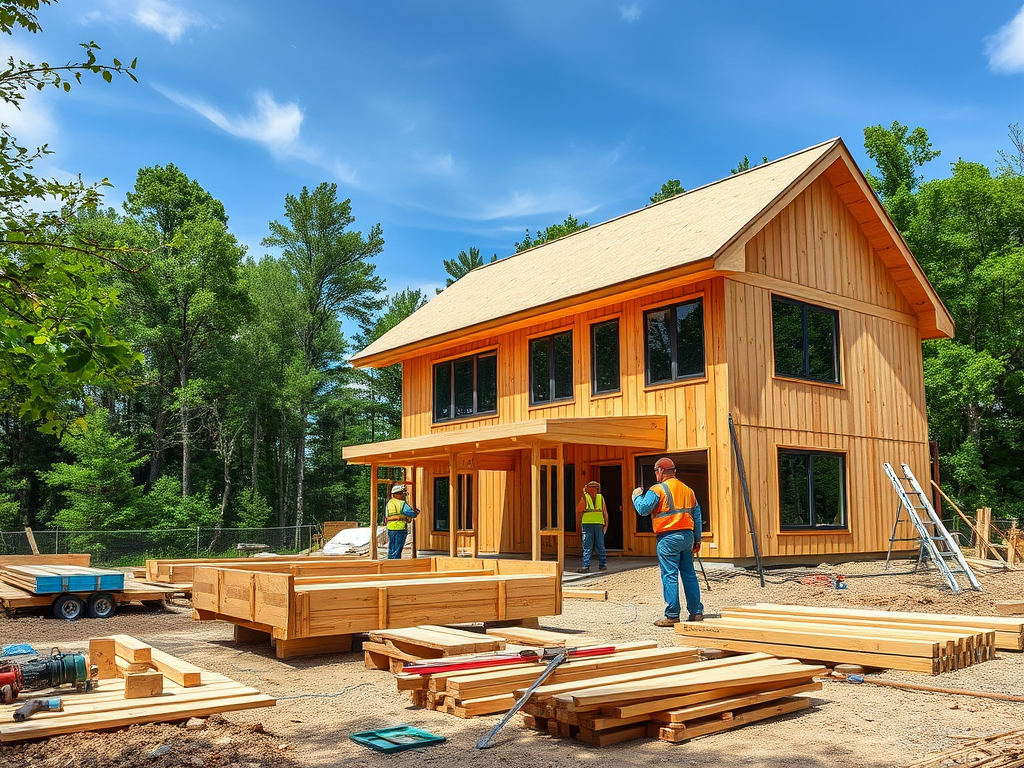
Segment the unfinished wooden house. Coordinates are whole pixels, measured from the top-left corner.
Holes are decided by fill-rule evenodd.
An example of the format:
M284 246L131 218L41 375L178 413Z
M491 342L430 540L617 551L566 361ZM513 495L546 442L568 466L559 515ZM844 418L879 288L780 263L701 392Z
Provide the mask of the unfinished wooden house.
M587 480L598 479L612 516L606 542L612 554L655 555L651 522L632 511L630 489L653 483L653 462L670 455L705 510L704 556L741 561L754 555L727 417L732 415L746 472L761 552L766 559L824 559L886 551L898 501L881 464L907 462L921 477L928 478L929 452L920 341L954 335L953 321L840 139L835 139L474 270L354 357L357 367L403 365L403 438L345 448L345 460L377 467L405 467L413 486L410 501L422 511L414 531L420 548L458 553L529 553L534 558L580 552L578 499Z

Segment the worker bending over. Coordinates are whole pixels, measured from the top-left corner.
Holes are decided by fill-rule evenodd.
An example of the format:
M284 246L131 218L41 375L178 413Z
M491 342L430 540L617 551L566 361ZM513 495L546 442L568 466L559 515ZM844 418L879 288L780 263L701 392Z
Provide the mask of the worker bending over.
M386 509L386 523L388 531L388 559L401 559L408 532L408 522L420 513L406 503L406 488L404 484L396 484L391 491L392 497L388 502Z
M673 626L680 618L679 580L682 580L688 615L687 621L703 621L703 606L700 600L700 590L693 562L693 555L699 554L702 528L701 510L692 489L677 479L674 462L669 457L662 457L654 465L656 484L646 491L640 486L631 493L634 507L641 516L653 515L653 527L657 537L657 554L661 571L664 598L666 603L665 617L654 622L657 627Z

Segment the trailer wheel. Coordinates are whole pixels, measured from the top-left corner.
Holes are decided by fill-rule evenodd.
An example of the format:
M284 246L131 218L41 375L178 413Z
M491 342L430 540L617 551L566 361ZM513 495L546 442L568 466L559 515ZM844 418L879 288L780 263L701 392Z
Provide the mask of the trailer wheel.
M97 592L90 596L88 602L88 613L91 618L108 618L116 613L117 608L117 604L113 594L106 592Z
M62 619L72 621L81 618L86 608L85 602L81 598L76 595L70 594L62 594L53 602L52 606L53 616L58 619Z

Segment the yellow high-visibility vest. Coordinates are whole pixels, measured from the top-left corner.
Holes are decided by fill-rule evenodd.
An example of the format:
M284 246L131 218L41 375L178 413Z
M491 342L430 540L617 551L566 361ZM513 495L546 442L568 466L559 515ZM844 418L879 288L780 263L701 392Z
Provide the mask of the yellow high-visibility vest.
M582 516L582 524L604 524L604 516L603 511L605 507L603 496L598 492L595 499L588 494L584 493L584 497L586 500L586 510Z

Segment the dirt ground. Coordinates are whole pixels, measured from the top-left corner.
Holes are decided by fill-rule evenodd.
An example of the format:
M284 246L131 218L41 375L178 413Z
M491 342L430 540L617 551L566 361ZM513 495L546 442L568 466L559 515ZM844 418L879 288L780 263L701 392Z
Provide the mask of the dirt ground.
M0 617L0 643L29 642L39 649L84 650L88 637L128 632L161 649L277 697L277 707L233 713L207 720L202 731L179 725L142 725L114 734L71 735L27 745L0 748L0 766L78 768L199 766L242 768L345 765L355 768L386 765L491 768L617 765L657 766L668 763L732 768L802 766L900 766L957 742L1024 726L1024 704L827 681L809 711L676 745L644 739L601 749L524 730L517 719L507 725L494 748L479 752L474 744L501 719L497 716L463 720L437 712L414 709L388 673L365 670L360 652L278 662L269 646L234 645L230 624L192 622L189 603L180 600L157 613L129 606L112 619L63 622L41 616ZM994 601L1022 598L1024 571L982 576L984 592L953 595L933 572L910 573L908 563L898 562L886 573L879 562L768 571L765 589L751 572L709 566L710 589L702 585L706 614L730 605L763 601L995 616ZM572 586L609 590L609 602L566 600L563 615L541 619L541 625L604 640L657 639L661 645L673 645L673 631L651 625L664 611L656 565L589 578ZM998 652L996 660L936 677L886 671L879 677L956 688L1024 695L1024 654ZM447 743L389 757L351 743L350 732L408 723L447 737ZM802 584L798 578L813 573L842 573L849 587L841 591Z

